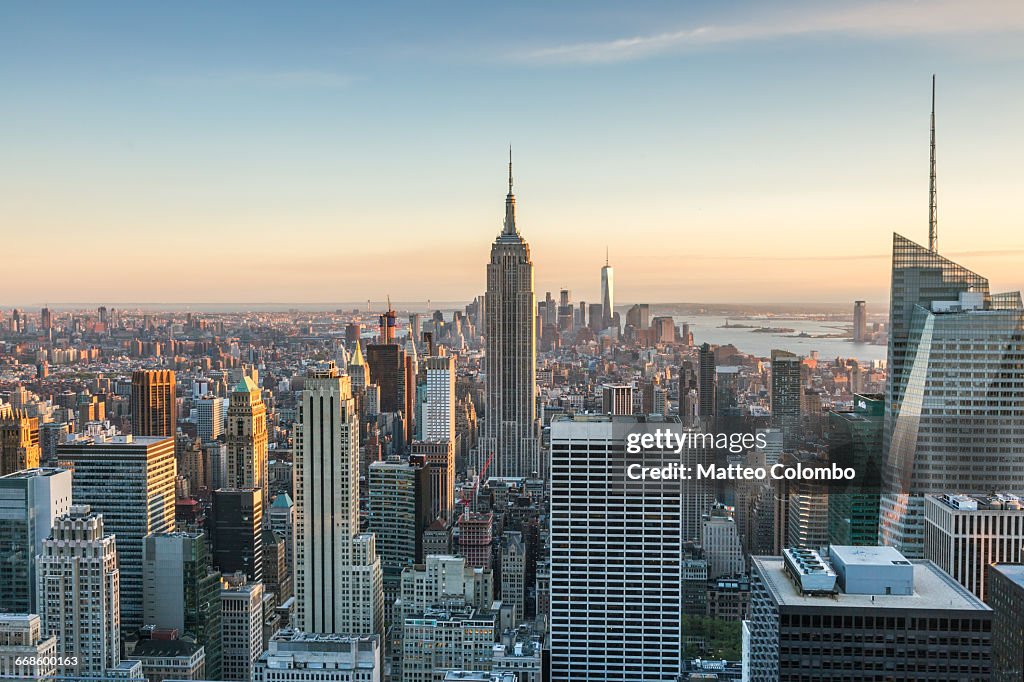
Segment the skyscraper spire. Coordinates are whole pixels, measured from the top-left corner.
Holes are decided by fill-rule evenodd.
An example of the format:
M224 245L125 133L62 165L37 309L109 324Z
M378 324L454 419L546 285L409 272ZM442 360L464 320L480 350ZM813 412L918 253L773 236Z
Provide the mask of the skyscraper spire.
M506 199L506 210L503 233L505 235L516 235L517 231L515 223L515 198L513 192L512 159L511 144L509 150L509 190Z
M606 264L601 269L601 282L602 312L601 329L607 329L611 327L614 319L614 286L613 269L610 265L610 256L608 247L606 244Z
M490 261L487 266L487 287L483 305L484 315L485 359L481 364L485 377L486 415L478 445L479 460L476 466L482 481L487 475L502 477L531 476L540 469L536 395L537 334L536 319L537 304L534 289L534 272L528 244L516 228L510 149L509 166L509 182L504 229L492 245Z
M930 178L929 201L929 249L933 252L937 252L937 204L936 181L936 150L935 127L935 77L933 73L932 84L932 98L930 140Z

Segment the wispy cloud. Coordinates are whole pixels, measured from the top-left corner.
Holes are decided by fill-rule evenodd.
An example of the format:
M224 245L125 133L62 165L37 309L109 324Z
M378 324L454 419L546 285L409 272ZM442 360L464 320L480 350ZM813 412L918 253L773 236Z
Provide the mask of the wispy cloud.
M876 39L991 34L1010 34L1024 31L1024 4L1016 0L974 0L970 3L959 0L942 0L935 2L904 0L900 2L873 3L857 6L830 4L811 5L800 11L789 10L754 21L683 27L673 31L623 37L604 41L569 43L522 51L512 55L513 59L530 62L607 63L635 60L671 53L694 51L718 45L795 37L834 34Z

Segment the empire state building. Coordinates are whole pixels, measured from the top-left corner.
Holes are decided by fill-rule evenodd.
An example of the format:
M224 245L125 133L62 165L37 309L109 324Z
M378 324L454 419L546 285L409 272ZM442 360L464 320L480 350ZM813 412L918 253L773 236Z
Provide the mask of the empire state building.
M490 262L487 266L487 288L485 300L485 334L486 410L483 435L479 445L481 473L498 477L524 477L540 471L536 421L536 345L534 275L529 246L518 232L515 220L515 199L512 189L512 166L510 152L509 171L509 190L506 200L504 227L492 245Z

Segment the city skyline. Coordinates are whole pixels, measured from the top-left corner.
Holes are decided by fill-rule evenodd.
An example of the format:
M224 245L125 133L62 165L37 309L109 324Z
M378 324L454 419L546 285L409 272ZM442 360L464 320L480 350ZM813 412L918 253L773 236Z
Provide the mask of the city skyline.
M256 682L617 682L869 680L1022 680L1024 654L1024 404L1024 237L1015 220L1022 179L1017 128L1024 109L1024 4L1000 0L880 0L708 3L588 0L507 5L394 3L149 5L114 0L91 4L0 4L6 51L0 187L5 254L0 303L0 674L19 679L245 680Z
M225 8L206 8L196 21L160 9L111 5L96 13L71 6L6 8L14 59L0 67L13 96L9 127L0 136L10 155L1 193L11 250L29 255L12 263L1 306L31 306L60 301L281 302L382 299L376 280L382 258L390 265L389 293L395 300L470 300L481 292L487 242L501 227L491 200L502 181L503 148L511 141L516 150L520 219L534 249L538 292L570 287L581 300L599 301L599 269L609 247L620 301L838 302L864 298L875 309L886 300L888 245L893 231L926 242L929 76L937 72L938 184L941 252L989 275L1003 290L1023 287L1014 265L1024 247L1012 215L1021 177L1012 140L1024 103L1018 88L1024 9L990 1L984 8L902 2L825 8L796 2L781 8L647 5L638 7L472 8L386 12L360 7L352 18L327 6L297 18L266 10L247 17ZM225 263L244 263L258 278L232 279ZM179 243L179 258L136 255ZM43 263L58 275L39 282L30 273ZM52 237L44 251L32 242L39 233ZM424 288L422 268L436 273Z

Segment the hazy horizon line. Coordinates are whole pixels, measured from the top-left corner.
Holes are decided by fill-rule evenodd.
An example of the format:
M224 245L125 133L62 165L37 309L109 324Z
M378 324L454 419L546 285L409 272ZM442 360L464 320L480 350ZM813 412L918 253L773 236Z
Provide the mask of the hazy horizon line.
M355 309L372 314L382 312L387 304L386 300L370 302L375 305L370 311L362 310L367 301L317 301L309 302L287 301L234 301L212 302L176 301L59 301L54 303L0 304L2 309L39 310L45 307L54 310L86 310L105 306L109 308L153 309L159 311L187 311L193 308L200 312L211 312L211 308L223 312L250 312L246 307L258 306L265 307L274 306L274 309L261 310L257 312L286 312L290 309L305 309L301 312L332 312L339 309ZM866 300L868 304L879 305L869 299L852 299L846 300L790 301L626 301L615 305L615 309L624 309L634 305L645 304L651 307L768 307L773 306L791 308L802 307L835 308L852 304L857 300ZM404 301L391 301L391 308L397 311L435 310L460 308L472 303L472 299L460 300L437 301L439 305L426 307L421 300L414 305ZM582 301L575 301L572 305L576 306ZM884 309L889 310L886 302ZM538 297L538 302L545 299Z

